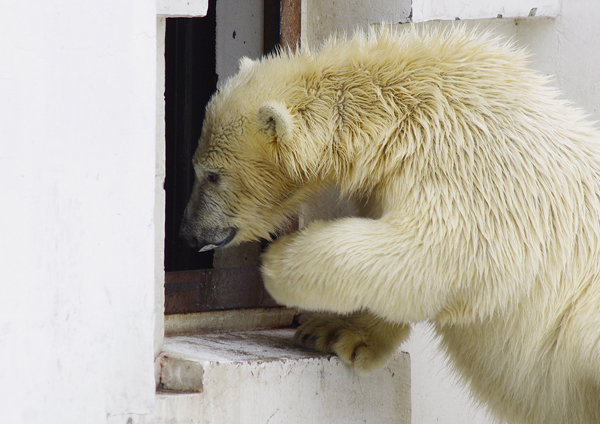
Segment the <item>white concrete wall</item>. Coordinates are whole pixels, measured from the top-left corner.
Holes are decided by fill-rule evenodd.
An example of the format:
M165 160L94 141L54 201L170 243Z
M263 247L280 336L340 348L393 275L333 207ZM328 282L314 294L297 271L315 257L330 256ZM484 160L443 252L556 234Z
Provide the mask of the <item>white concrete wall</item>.
M154 302L155 306L154 339L155 373L156 381L160 378L161 365L159 355L162 350L165 333L165 317L164 312L165 292L164 288L165 280L164 255L165 243L165 195L164 184L166 172L165 105L165 53L166 19L180 17L202 17L207 14L208 6L208 0L156 0L156 59L155 102L156 119L155 142L155 168L154 233L155 242L154 285Z
M514 38L517 44L527 48L533 53L531 67L545 74L555 76L554 84L564 93L564 97L585 110L593 120L600 121L600 51L597 47L600 43L600 10L597 0L564 0L559 10L551 9L561 5L559 1L547 0L532 2L521 2L494 0L463 2L451 0L413 0L411 7L417 21L425 21L434 17L451 21L459 15L463 23L470 26L477 25L482 29L491 29L501 35ZM484 410L474 405L466 390L446 365L446 361L426 324L416 325L412 338L402 348L411 354L412 424L490 424L495 423ZM360 27L381 22L392 23L405 7L400 0L395 8L390 9L366 22L364 18L377 6L372 3L388 4L387 0L372 2L361 10L357 4L350 8L337 8L335 17L319 0L304 0L303 5L303 42L318 43L333 30ZM469 18L495 16L510 9L513 16L524 16L527 7L539 7L538 11L547 10L552 12L538 13L534 19L501 19L464 21ZM553 19L540 17L543 13L557 15ZM427 4L438 6L425 14ZM447 15L432 15L440 11L442 5ZM487 5L489 9L482 9L481 5ZM422 7L419 17L417 7Z
M311 0L302 0L302 6L301 11L302 15L301 32L302 43L313 45L317 42L327 38L333 31L351 33L357 28L365 28L372 24L395 24L401 22L407 22L411 13L411 0L377 0L373 1L355 0L333 1Z
M481 0L475 1L453 0L412 0L412 22L424 22L438 19L443 20L462 19L460 20L475 19L496 18L500 15L504 18L520 18L532 16L543 17L556 17L560 10L561 0Z
M245 56L255 60L263 55L263 1L233 0L217 1L216 10L217 27L216 32L216 71L219 83L222 83L237 72L239 59Z
M131 412L150 412L154 401L154 265L155 147L156 11L154 1L132 0L105 0L34 2L3 0L0 4L0 49L3 58L0 67L0 179L3 183L0 212L0 252L3 286L0 298L0 421L4 423L60 424L77 423L106 423L107 416Z

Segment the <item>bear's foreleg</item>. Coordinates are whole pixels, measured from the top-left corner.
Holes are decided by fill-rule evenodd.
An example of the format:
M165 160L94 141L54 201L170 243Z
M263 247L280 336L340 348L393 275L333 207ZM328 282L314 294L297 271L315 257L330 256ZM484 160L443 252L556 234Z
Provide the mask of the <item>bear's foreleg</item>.
M344 316L326 315L318 315L310 316L306 322L300 326L293 339L302 346L326 352L334 353L347 365L360 373L367 373L382 367L388 362L397 350L401 342L407 338L410 332L410 326L391 323L366 312L360 312Z
M334 221L314 222L302 231L283 237L272 244L263 256L263 277L267 290L280 304L315 311L321 311L345 314L366 310L391 322L402 324L436 318L452 297L454 283L448 279L457 271L450 269L445 246L428 245L415 234L411 233L413 227L384 221L361 218L347 218Z

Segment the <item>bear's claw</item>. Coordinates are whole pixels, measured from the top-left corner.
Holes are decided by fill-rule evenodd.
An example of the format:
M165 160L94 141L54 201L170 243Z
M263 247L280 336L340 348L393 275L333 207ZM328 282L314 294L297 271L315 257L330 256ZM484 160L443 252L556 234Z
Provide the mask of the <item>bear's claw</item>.
M398 345L408 334L408 327L387 323L368 314L361 313L342 317L330 316L314 316L309 318L307 322L299 327L294 337L294 341L301 346L317 350L336 354L342 362L362 374L373 371L385 365L395 352Z

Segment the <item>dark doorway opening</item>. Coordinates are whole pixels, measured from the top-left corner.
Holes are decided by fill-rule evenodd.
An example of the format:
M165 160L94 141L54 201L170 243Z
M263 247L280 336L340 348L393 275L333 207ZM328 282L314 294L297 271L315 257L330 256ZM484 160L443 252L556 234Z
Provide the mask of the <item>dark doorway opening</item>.
M277 306L263 286L258 266L218 266L213 270L214 251L198 253L183 244L178 236L184 210L190 195L194 180L192 160L201 132L206 105L216 90L218 77L216 73L216 0L209 0L208 15L201 18L170 18L166 20L165 63L166 176L165 180L166 200L165 244L165 315L172 315L236 309L268 308ZM248 0L260 2L264 5L264 27L263 52L269 52L281 45L294 48L300 41L300 0Z
M167 272L184 270L212 268L213 252L197 253L181 243L178 234L184 209L190 194L194 179L194 172L191 159L196 148L201 131L206 104L216 89L217 81L215 53L216 41L216 0L210 0L207 16L200 18L171 18L166 20L165 58L166 172L165 186L166 194L165 249L165 268Z

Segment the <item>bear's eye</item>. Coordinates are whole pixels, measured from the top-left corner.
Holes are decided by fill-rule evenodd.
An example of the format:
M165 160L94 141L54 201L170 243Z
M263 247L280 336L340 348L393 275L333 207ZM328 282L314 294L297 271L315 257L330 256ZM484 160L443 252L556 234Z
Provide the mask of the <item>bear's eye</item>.
M207 179L209 182L214 184L218 182L220 178L219 174L218 174L214 172L209 172L207 175Z

